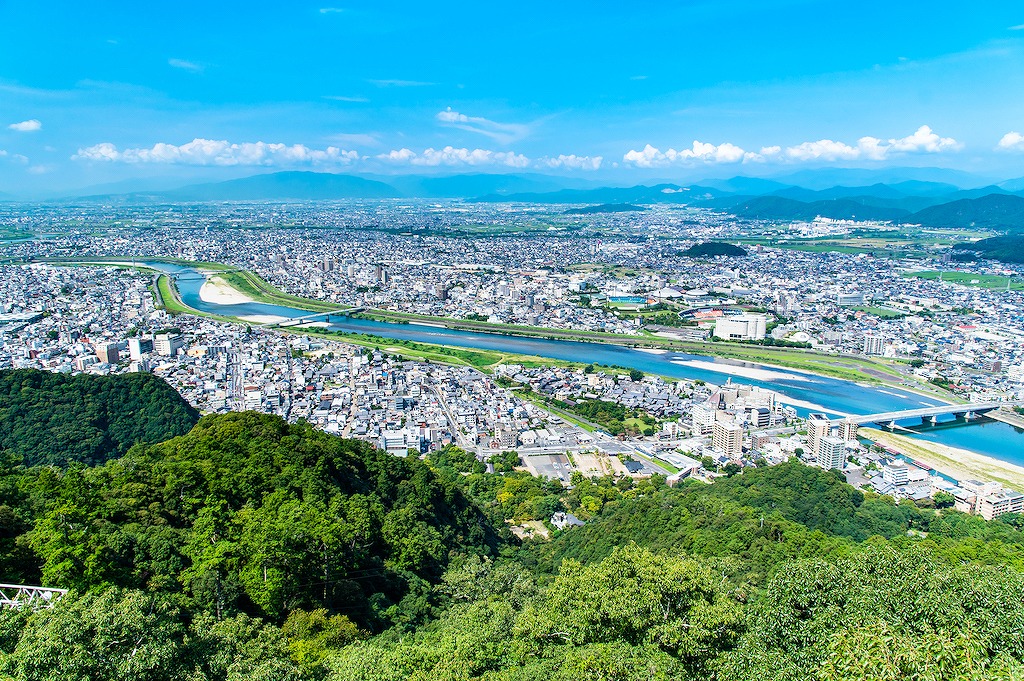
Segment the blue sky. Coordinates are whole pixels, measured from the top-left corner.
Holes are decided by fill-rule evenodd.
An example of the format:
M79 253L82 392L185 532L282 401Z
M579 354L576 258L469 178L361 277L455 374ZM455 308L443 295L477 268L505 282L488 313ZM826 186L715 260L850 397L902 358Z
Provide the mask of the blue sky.
M140 177L199 182L282 168L367 173L528 171L617 179L725 177L738 174L771 176L817 166L931 166L957 168L995 177L1024 176L1024 6L1019 2L945 2L835 2L789 1L461 3L344 2L338 4L241 2L3 3L0 7L0 191L63 189Z

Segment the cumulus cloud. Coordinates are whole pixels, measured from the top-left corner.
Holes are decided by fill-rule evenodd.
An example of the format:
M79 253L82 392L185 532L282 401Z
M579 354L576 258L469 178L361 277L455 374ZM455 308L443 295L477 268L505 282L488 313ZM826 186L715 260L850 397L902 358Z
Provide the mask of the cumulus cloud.
M937 153L949 150L959 149L962 145L953 138L940 138L928 125L923 125L912 135L902 138L889 140L890 145L889 149L894 152L918 152Z
M1008 151L1015 151L1024 152L1024 135L1015 131L1011 131L1004 135L1000 140L997 146L997 150Z
M40 130L42 126L41 122L36 119L32 119L14 123L7 126L10 130L21 132L32 132Z
M623 160L638 167L647 168L661 167L690 162L716 163L734 163L752 159L746 158L749 154L739 147L730 143L716 145L695 140L689 149L677 150L673 148L662 151L648 144L642 151L632 150L624 155Z
M186 60L174 58L170 58L168 63L171 67L196 73L202 72L204 70L204 66L198 63Z
M603 161L603 157L599 156L578 156L574 154L568 155L563 154L556 157L544 157L538 160L538 164L545 167L557 169L588 170L599 170Z
M259 142L245 143L233 143L223 140L211 140L198 138L188 143L180 145L158 143L150 148L129 148L121 150L111 143L101 143L80 150L71 159L82 161L97 161L131 163L148 163L211 166L283 166L306 165L349 165L361 159L358 152L343 150L333 146L322 149L313 149L300 144L291 145Z
M829 139L805 142L784 148L776 145L763 147L758 151L747 151L728 142L718 145L695 141L691 148L678 151L671 148L664 152L648 144L643 150L631 150L624 155L623 161L637 167L650 168L681 164L707 163L711 164L730 163L757 163L771 161L800 162L854 160L882 161L893 155L917 153L938 153L957 150L963 146L953 138L940 137L929 126L922 126L910 136L885 140L869 136L862 137L853 145Z
M530 160L525 156L511 152L497 152L489 150L479 149L456 148L451 146L447 146L441 149L429 148L418 154L406 148L391 151L385 154L380 154L375 158L389 163L436 167L441 166L500 166L516 168L524 168L530 165Z
M435 117L438 122L447 126L483 135L495 140L501 144L509 144L524 138L530 133L530 127L526 125L501 123L486 118L470 116L454 111L449 107L445 110L437 113Z

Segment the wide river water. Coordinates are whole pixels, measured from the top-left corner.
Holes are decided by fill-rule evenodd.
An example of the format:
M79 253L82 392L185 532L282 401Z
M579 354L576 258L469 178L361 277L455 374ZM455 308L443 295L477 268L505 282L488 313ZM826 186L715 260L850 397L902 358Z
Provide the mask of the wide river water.
M608 344L541 339L457 330L417 324L398 324L338 316L331 318L330 329L375 335L383 337L470 348L485 349L578 362L622 366L674 378L700 380L719 386L731 378L734 382L755 385L774 390L782 396L782 403L792 405L802 416L811 411L823 411L835 417L850 414L870 414L940 405L941 401L897 388L864 385L787 369L711 357L671 352L655 353ZM936 427L924 426L917 419L900 424L914 429L915 437L969 450L1024 466L1024 430L988 419L961 425L940 422ZM147 266L177 275L177 286L184 304L201 311L236 317L265 316L296 318L311 315L309 311L258 302L225 305L203 301L199 293L205 279L202 274L188 267L159 262L147 262Z

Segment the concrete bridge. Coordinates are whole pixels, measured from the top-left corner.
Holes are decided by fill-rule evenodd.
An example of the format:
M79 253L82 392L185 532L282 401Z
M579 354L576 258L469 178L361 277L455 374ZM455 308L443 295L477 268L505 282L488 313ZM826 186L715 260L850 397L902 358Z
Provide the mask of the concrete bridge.
M271 325L280 328L286 328L311 322L321 318L327 318L332 315L337 316L349 316L364 311L366 307L350 308L340 309L328 312L316 313L297 318L294 318Z
M56 601L68 592L64 589L49 588L37 586L6 584L0 584L0 607L20 609L26 607L34 609L51 608L55 605Z
M875 424L881 425L890 429L895 429L897 421L908 419L919 418L924 422L933 424L937 423L938 417L944 415L952 415L959 419L971 420L985 414L999 409L1004 406L1018 406L1020 402L989 401L991 402L977 402L965 404L952 404L858 416L850 416L835 423L850 422L858 425Z

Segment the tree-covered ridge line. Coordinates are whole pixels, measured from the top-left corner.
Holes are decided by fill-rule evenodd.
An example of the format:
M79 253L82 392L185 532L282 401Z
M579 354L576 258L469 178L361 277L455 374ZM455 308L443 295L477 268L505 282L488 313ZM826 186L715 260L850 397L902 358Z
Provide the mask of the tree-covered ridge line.
M69 375L30 369L0 370L0 450L19 458L27 465L50 465L65 466L73 462L92 465L121 456L137 443L156 443L188 432L198 420L199 414L164 380L151 374L141 373L107 376Z
M0 679L240 680L520 679L686 679L787 681L857 679L1012 679L1024 674L1024 539L1021 517L1007 516L992 521L855 491L836 475L794 462L746 471L710 485L694 482L672 488L659 476L644 480L573 477L570 488L517 471L514 452L491 457L495 472L454 446L423 458L402 458L272 416L248 413L204 417L189 434L132 449L121 458L97 466L27 467L9 459L0 470L0 579L72 588L54 609L36 612L0 611ZM506 529L509 523L543 519L562 509L579 514L588 524L520 544Z

